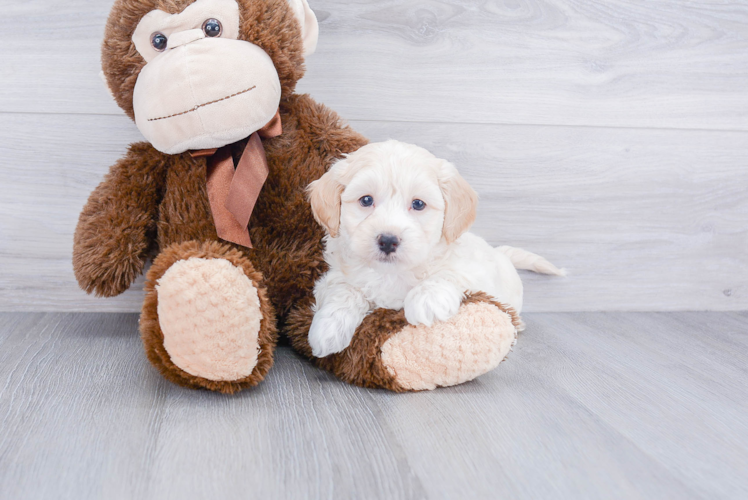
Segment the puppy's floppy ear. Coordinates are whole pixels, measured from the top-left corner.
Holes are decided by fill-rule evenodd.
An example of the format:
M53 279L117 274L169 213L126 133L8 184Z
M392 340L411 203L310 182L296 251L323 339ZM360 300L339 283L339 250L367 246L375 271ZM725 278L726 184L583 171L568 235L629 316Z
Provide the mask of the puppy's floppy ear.
M445 211L443 229L443 235L447 242L451 243L461 236L475 222L478 199L478 195L468 183L460 175L455 167L446 161L442 169L443 174L439 182L445 202Z
M311 183L307 189L309 199L314 217L323 226L324 226L332 237L337 237L340 223L341 197L344 187L339 180L340 172L344 170L347 164L345 158L333 165L328 172L324 174L321 178Z

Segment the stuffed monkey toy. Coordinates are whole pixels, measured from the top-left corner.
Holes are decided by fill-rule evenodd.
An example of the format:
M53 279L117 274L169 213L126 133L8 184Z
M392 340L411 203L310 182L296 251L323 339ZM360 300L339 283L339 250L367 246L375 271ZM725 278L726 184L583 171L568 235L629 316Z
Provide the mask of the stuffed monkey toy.
M147 357L167 379L182 386L231 393L260 383L271 369L278 333L287 335L295 349L348 383L400 391L428 389L467 381L495 367L506 355L515 337L516 315L480 293L466 298L459 313L449 321L428 328L408 326L401 311L377 310L368 315L348 349L322 359L314 359L306 339L312 316L314 283L326 270L322 255L324 231L315 221L305 192L309 183L321 177L331 164L367 143L366 139L342 123L334 112L293 90L304 72L304 57L315 49L318 32L317 19L305 0L116 0L109 17L102 49L103 72L112 95L148 141L133 144L93 192L82 211L74 237L73 266L78 283L86 292L109 298L124 292L144 270L147 260L152 258L139 326Z

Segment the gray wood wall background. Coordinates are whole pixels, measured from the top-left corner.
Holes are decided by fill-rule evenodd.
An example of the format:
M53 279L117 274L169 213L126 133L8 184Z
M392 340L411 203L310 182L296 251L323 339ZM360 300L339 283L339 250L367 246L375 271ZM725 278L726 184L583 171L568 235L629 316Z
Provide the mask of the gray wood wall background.
M308 73L298 88L333 108L373 141L394 138L417 143L454 162L483 197L474 231L496 244L510 244L538 252L571 272L564 280L525 274L527 311L638 310L748 310L748 1L615 0L309 0L320 21L321 37L318 52L307 60ZM111 100L99 78L99 48L111 0L0 0L4 28L0 37L0 310L138 311L141 305L141 282L119 298L104 300L86 296L76 285L70 263L72 235L79 212L88 195L130 142L140 140L140 133Z

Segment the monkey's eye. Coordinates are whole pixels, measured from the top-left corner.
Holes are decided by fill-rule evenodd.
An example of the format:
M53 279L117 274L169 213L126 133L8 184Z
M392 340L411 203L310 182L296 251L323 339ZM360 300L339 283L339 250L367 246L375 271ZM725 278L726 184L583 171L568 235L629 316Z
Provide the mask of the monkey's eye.
M151 38L151 44L155 50L161 52L165 50L167 45L167 37L161 33L154 33Z
M415 199L414 201L413 199L412 205L411 205L414 210L420 211L426 208L426 203L419 199Z
M207 37L218 37L222 32L222 27L221 23L216 19L212 18L207 20L203 23L202 29Z
M373 197L369 195L365 195L359 199L359 202L362 207L369 207L373 205L374 201Z

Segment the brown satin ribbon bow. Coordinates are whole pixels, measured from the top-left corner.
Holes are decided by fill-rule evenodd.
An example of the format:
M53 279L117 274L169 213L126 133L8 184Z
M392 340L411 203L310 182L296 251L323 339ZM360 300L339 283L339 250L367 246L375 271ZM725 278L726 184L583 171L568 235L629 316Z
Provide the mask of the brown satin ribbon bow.
M282 134L282 125L279 110L272 120L261 129L251 135L235 170L230 145L220 148L195 151L190 153L193 158L207 157L207 191L217 233L221 239L247 247L253 248L249 235L248 226L252 212L269 172L267 160L261 138L272 138Z

